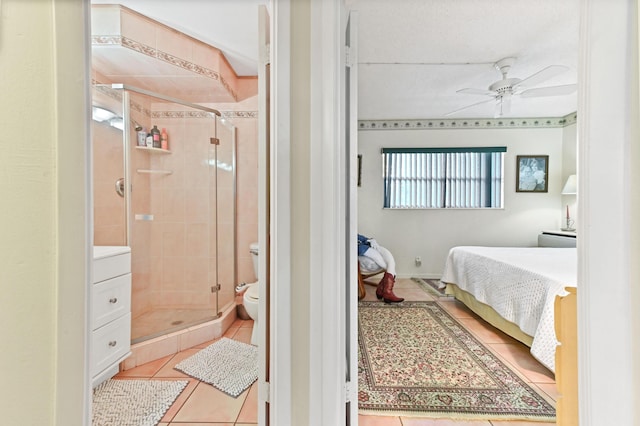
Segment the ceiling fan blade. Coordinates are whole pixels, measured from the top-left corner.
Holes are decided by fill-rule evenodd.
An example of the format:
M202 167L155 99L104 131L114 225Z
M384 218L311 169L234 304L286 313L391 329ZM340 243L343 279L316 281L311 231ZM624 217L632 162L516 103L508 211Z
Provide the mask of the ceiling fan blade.
M457 93L469 94L476 95L480 95L495 96L496 93L492 91L488 90L471 88L465 88L457 91Z
M570 69L566 66L558 65L551 65L532 75L522 80L516 84L514 84L514 88L517 87L530 87L535 86Z
M519 94L524 97L533 97L556 96L567 95L572 93L577 90L577 84L569 84L567 85L551 86L547 87L535 88L526 90Z
M495 101L495 97L490 99L486 100L472 104L466 106L444 114L446 116L450 116L461 111L466 110L479 105Z

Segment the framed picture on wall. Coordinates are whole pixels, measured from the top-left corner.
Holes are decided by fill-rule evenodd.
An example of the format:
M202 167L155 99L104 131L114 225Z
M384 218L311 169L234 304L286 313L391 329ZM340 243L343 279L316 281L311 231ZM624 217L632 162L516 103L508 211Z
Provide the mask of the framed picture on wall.
M544 193L548 192L548 155L537 155L533 156L523 155L517 155L517 173L516 192L540 192Z

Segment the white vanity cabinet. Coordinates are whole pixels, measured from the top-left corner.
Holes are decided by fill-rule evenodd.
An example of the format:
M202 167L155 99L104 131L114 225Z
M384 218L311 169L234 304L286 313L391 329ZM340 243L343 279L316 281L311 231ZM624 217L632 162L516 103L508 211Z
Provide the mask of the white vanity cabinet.
M91 316L90 320L91 336L91 374L93 387L114 376L119 371L119 363L130 355L131 327L131 252L129 247L121 246L95 246L93 256L93 281L91 291Z

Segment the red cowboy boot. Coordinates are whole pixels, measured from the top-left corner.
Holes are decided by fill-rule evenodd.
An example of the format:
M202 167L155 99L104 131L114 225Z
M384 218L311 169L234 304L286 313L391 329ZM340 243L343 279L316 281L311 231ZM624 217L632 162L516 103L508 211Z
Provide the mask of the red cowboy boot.
M376 289L376 296L379 300L383 298L383 294L385 283L385 281L387 274L386 272L383 276Z
M384 284L382 295L385 303L398 303L404 301L404 298L397 297L393 292L394 283L395 279L390 273L386 272L383 278Z

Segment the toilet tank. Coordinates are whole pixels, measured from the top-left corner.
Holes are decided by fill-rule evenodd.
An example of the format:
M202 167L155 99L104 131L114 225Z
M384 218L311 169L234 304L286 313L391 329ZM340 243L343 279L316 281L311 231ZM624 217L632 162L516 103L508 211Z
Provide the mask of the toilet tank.
M259 244L256 242L250 244L250 251L252 258L254 272L256 280L257 281L259 277L258 270L258 264Z

